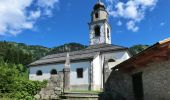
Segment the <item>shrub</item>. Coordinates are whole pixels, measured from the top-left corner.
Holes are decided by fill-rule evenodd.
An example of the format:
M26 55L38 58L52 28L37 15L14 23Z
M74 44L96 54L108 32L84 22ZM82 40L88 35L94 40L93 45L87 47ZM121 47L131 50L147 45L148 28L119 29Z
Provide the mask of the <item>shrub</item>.
M24 69L24 67L22 65L8 64L4 62L1 61L0 64L0 98L8 98L17 99L32 100L34 95L36 95L37 92L41 90L41 88L45 87L47 83L47 81L40 82L38 81L30 81L26 75L27 75L28 71Z

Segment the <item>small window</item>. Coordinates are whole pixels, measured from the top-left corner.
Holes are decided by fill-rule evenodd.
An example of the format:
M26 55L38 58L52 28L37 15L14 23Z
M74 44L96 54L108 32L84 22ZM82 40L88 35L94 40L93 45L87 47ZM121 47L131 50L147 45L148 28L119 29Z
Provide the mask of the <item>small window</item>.
M39 69L36 73L37 76L42 76L42 71L40 70Z
M115 60L113 59L109 59L108 62L115 62Z
M77 78L83 78L83 68L77 68L76 72L77 70Z
M115 62L117 62L113 59L109 59L108 62L108 64L109 68L113 68L115 66Z
M95 28L95 37L99 37L100 35L100 28L101 27L97 26Z
M107 37L109 38L110 37L109 34L110 32L108 27L107 30Z
M50 75L57 75L57 70L56 69L52 69L50 73L52 74Z
M98 18L99 16L99 14L97 13L95 13L95 18Z

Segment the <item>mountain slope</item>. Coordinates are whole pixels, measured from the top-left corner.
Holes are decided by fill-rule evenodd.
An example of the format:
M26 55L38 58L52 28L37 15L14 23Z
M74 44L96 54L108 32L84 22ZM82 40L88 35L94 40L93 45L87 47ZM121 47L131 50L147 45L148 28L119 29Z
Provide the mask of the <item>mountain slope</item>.
M48 51L49 53L50 49L51 48L47 48L42 46L29 46L25 44L21 43L10 42L2 41L0 43L0 56L3 60L4 59L5 62L9 63L22 64L26 65L30 63L35 60L39 59L41 57L46 55Z
M50 52L47 54L54 54L59 53L68 52L80 50L85 49L87 46L77 43L67 43L69 44L65 44L57 47L52 48Z
M49 54L60 53L65 52L69 52L83 49L87 47L87 46L77 43L70 43L59 46L53 48L49 48L37 45L27 45L23 43L9 42L4 41L0 41L0 58L2 58L5 62L9 63L22 64L26 65Z
M135 45L129 48L130 52L131 50L132 55L135 55L148 48L150 46L148 45Z

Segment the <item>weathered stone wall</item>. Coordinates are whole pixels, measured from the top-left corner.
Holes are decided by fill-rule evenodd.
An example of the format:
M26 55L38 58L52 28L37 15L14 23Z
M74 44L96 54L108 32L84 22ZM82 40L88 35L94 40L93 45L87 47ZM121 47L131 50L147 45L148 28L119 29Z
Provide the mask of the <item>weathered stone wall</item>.
M41 89L41 91L34 96L36 98L34 99L41 100L57 100L61 98L59 96L61 95L62 89L60 82L61 82L60 77L56 75L53 76L51 76L51 77L48 81L47 87Z
M117 71L112 71L107 81L106 82L104 92L102 99L102 100L106 99L115 100L134 100L133 95L132 83L132 79L130 75L126 73Z
M156 64L156 62L148 64L146 67L139 69L134 71L133 73L138 72L143 72L143 76L142 74L143 80L144 97L144 100L170 100L170 60L162 62L157 62Z
M139 72L142 72L143 88L144 96L144 100L170 100L170 60L167 61L159 62L152 62L148 64L145 66L138 68L134 70L130 73L128 73L121 71L112 71L111 75L110 75L108 80L107 80L104 94L110 93L108 94L109 98L115 98L113 99L118 100L120 99L114 99L118 97L122 97L126 100L134 100L133 88L132 79L132 75ZM103 97L107 95L102 95ZM123 100L122 98L119 100Z

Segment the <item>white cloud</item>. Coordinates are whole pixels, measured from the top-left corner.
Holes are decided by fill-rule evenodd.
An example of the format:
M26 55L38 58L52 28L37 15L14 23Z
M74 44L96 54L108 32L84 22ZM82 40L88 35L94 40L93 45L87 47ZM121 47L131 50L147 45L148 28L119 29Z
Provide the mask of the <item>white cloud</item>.
M44 9L43 10L45 15L50 16L52 16L52 11L50 10L54 8L54 4L59 2L59 0L38 0L38 6L42 8L46 8Z
M139 28L138 26L135 26L135 22L133 21L129 21L128 23L127 21L127 26L128 30L132 30L133 32L137 32Z
M120 18L118 19L122 18L127 20L127 29L130 30L134 31L135 32L139 30L139 27L135 25L141 22L141 20L143 20L145 16L146 11L149 10L153 10L157 3L157 0L128 0L127 2L123 2L116 0L118 1L112 0L106 0L107 4L108 4L107 9L110 15L115 18Z
M161 21L160 26L164 26L165 24L166 23L162 22Z
M57 0L22 0L0 0L0 35L16 35L22 31L22 30L29 29L33 29L34 25L39 18L46 15L47 16L51 16L52 12L52 10L59 1ZM46 11L50 12L47 15ZM33 9L30 7L34 6Z
M118 26L122 26L122 22L119 20L117 23Z

